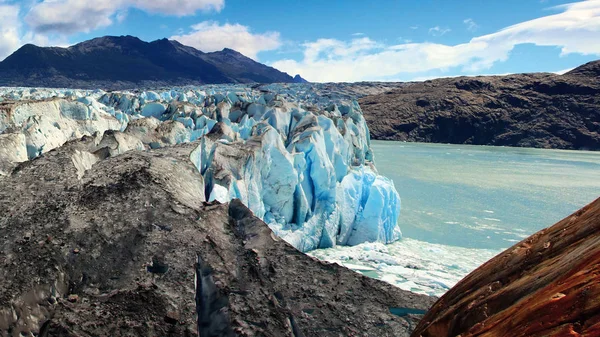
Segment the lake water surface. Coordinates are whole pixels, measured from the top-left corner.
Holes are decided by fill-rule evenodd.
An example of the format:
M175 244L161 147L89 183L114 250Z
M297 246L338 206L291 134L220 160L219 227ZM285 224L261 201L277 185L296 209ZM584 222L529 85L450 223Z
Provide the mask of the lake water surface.
M541 229L552 225L600 196L600 152L593 152L497 147L374 141L372 145L379 173L392 179L402 199L402 208L399 222L405 239L389 245L369 244L313 251L312 255L326 260L340 263L369 276L382 279L405 289L439 296L467 274L496 254Z

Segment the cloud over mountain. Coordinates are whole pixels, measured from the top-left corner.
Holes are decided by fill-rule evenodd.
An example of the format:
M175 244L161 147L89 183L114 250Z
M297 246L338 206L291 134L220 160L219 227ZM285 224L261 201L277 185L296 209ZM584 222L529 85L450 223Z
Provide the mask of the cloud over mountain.
M273 50L279 48L282 44L279 32L252 33L249 27L237 23L233 24L226 23L221 26L218 22L210 21L205 21L191 26L191 33L172 36L170 39L176 40L186 45L189 45L206 52L218 51L224 48L231 48L253 59L257 59L257 55L260 51Z

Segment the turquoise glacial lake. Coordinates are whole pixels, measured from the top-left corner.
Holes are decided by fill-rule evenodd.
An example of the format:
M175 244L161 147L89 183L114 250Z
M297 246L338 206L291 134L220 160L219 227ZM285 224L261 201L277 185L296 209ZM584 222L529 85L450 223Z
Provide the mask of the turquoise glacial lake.
M405 237L428 242L470 248L500 249L508 247L539 230L554 224L600 196L600 152L593 152L499 147L390 142L374 141L372 145L379 173L392 179L402 199L402 208L399 223Z
M378 172L393 180L402 200L402 208L399 222L404 239L391 244L367 243L353 247L338 247L313 251L311 255L327 261L338 263L368 276L380 279L407 290L437 296L441 295L474 269L500 252L541 229L552 225L600 196L600 152L573 151L521 148L372 141L372 147Z

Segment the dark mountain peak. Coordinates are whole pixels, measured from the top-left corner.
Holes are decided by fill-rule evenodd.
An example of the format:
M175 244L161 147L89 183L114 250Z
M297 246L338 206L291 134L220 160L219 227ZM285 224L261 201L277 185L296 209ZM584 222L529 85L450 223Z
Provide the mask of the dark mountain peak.
M299 74L296 74L293 79L294 83L309 83L306 79L302 78Z
M193 47L189 47L182 44L179 41L175 40L169 40L165 38L160 41L165 40L166 40L172 44L173 46L180 47L186 47L191 48Z
M83 52L83 53L90 52L98 50L137 49L141 48L147 43L134 36L126 35L128 36L108 36L100 37L85 41L77 44L68 48L69 50Z
M229 48L225 48L220 51L216 51L208 53L206 54L211 54L215 57L222 58L229 58L241 60L244 62L248 61L249 62L256 62L250 58L247 57L241 53L235 50Z
M289 74L280 71L276 69L260 63L246 56L239 52L229 48L222 49L224 50L207 53L202 56L210 62L218 65L222 68L233 74L243 83L294 83L293 79Z
M39 54L43 52L43 48L32 44L25 44L12 54L8 56L5 60L6 61L21 59L23 57L27 55L34 55Z
M170 40L166 38L156 40L149 43L150 47L156 49L157 52L162 53L169 51L183 53L191 55L196 57L200 57L204 53L190 46L186 46L175 40Z
M20 55L31 54L37 54L41 53L46 49L51 49L49 48L45 48L37 46L33 44L25 44L12 54L5 59L7 59L22 56ZM56 48L55 46L53 49Z
M591 61L570 71L563 75L575 76L590 77L600 77L600 60L595 60L597 61Z
M55 47L46 48L37 46L32 44L26 44L4 59L0 64L0 83L9 84L10 77L19 72L20 71L27 76L30 76L29 68L30 69L51 68L49 58L54 55L64 54L67 49Z
M24 45L18 50L26 50L41 49L41 47L39 47L33 44L29 43L28 43Z
M156 52L160 52L173 51L177 50L179 46L176 45L171 41L165 38L164 38L147 43L147 45L152 51L156 50Z
M177 46L178 44L176 41L167 39L168 38L164 38L162 39L158 39L149 43L151 45L162 45Z
M0 63L0 85L17 86L67 87L84 88L132 88L142 85L177 85L221 83L257 83L293 82L293 78L289 75L255 61L232 49L226 48L219 52L205 53L176 41L164 38L150 42L145 42L134 36L103 36L79 43L68 48L48 47L40 47L30 44L24 46Z
M123 36L105 36L91 39L80 43L74 46L87 45L110 45L115 44L138 43L144 43L143 41L136 37L128 35Z
M176 40L168 40L175 45L179 45L183 46L183 44Z
M242 55L242 56L244 55L235 50L228 48L224 48L220 53L228 54L233 55Z

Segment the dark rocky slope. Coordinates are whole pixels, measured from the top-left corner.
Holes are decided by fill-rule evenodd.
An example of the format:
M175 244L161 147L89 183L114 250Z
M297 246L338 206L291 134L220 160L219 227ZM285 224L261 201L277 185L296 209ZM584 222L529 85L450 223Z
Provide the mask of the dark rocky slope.
M517 337L566 336L574 337L600 336L600 283L598 277L600 273L600 199L597 200L549 228L540 231L497 256L470 274L444 295L425 316L412 336L434 337L505 336Z
M237 200L230 204L204 203L203 179L190 160L190 152L198 145L193 143L143 152L134 151L110 158L111 151L91 136L78 141L72 141L31 161L20 164L7 176L0 180L0 336L197 336L353 336L408 336L417 321L411 314L402 317L390 314L390 307L426 310L435 299L404 291L377 280L370 279L339 266L320 262L301 253L273 235L270 229Z
M107 36L86 41L67 48L49 47L40 47L29 44L22 47L0 63L0 86L62 87L75 88L106 88L110 89L200 84L225 83L272 83L277 82L294 83L294 78L273 68L257 62L231 49L209 53L203 52L175 41L164 39L151 42L145 42L133 36Z
M444 143L594 150L600 150L600 60L583 65L564 75L543 73L500 76L445 78L411 84L382 94L362 98L360 102L369 126L372 139Z

